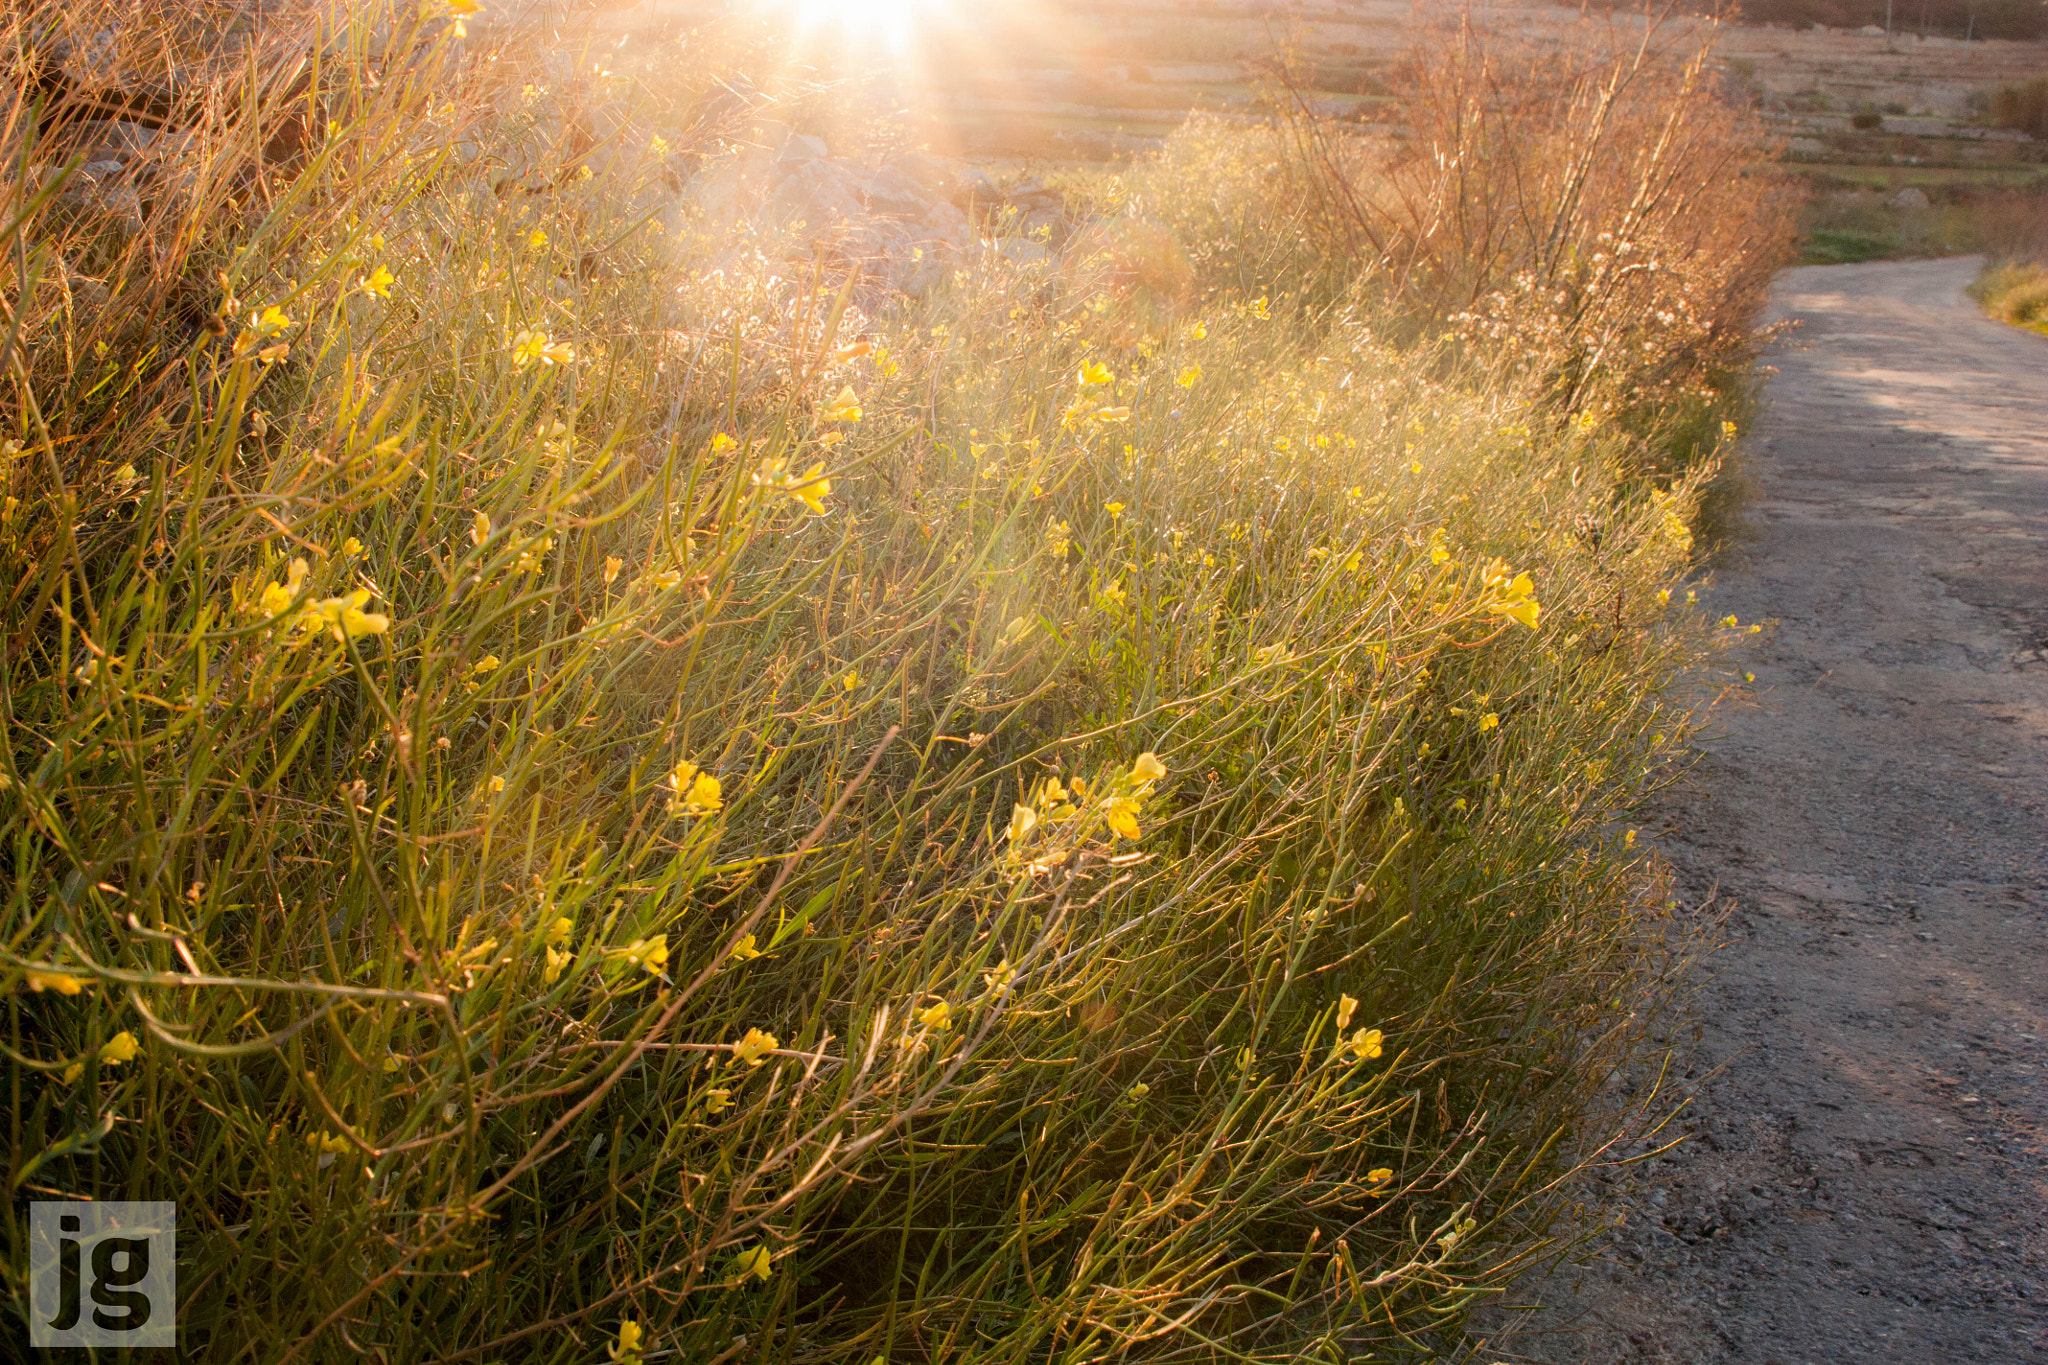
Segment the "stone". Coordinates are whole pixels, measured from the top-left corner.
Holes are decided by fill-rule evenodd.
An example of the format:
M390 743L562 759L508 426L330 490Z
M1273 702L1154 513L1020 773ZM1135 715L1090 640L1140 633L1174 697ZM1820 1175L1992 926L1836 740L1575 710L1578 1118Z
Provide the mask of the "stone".
M1888 197L1885 202L1888 207L1895 209L1924 209L1930 207L1930 200L1924 191L1917 187L1909 186Z

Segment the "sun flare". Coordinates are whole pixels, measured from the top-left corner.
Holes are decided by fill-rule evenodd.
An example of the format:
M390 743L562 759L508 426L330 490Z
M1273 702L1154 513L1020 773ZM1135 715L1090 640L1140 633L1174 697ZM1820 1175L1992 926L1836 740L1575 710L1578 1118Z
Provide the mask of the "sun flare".
M790 10L799 31L811 33L832 32L856 44L876 44L900 51L909 46L939 0L794 0Z

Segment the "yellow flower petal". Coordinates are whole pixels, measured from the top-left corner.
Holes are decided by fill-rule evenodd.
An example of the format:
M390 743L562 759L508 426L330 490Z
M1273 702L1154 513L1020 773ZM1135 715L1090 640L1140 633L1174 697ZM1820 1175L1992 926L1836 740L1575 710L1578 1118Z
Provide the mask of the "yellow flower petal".
M842 422L859 423L863 418L864 414L859 397L850 385L842 389L819 414L819 420L826 422Z
M1346 1048L1357 1060L1371 1060L1380 1057L1383 1052L1383 1035L1380 1029L1364 1029L1356 1032L1346 1044Z
M771 1053L779 1047L779 1041L774 1034L750 1027L742 1038L731 1045L736 1063L757 1067Z
M1106 804L1105 813L1108 825L1118 836L1134 840L1140 837L1140 829L1136 819L1136 802L1125 799L1116 799Z
M80 979L67 973L30 970L26 972L26 982L31 991L39 992L49 989L68 996L78 995L84 986Z

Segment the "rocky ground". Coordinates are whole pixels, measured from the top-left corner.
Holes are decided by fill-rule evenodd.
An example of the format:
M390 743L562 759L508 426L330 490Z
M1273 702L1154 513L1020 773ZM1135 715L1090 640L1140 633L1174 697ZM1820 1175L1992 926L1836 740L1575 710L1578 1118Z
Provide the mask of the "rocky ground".
M1756 673L1756 703L1728 711L1690 786L1668 805L1660 843L1690 904L1721 898L1734 912L1680 1038L1699 1037L1675 1094L1690 1096L1680 1148L1608 1177L1617 1225L1595 1260L1538 1293L1558 1306L1518 1351L1544 1361L2010 1364L2048 1360L2048 592L2048 340L1987 321L1962 294L1976 260L1799 268L1781 277L1775 309L1798 326L1777 348L1769 404L1748 458L1762 489L1751 540L1714 584L1713 609L1775 623L1738 665Z

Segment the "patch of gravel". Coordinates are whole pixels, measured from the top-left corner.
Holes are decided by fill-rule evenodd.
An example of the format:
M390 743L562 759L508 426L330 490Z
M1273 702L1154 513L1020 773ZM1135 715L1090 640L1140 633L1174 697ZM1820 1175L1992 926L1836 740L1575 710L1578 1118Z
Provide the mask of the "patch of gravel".
M1713 610L1775 624L1735 661L1756 674L1757 702L1726 713L1692 782L1666 804L1659 841L1685 900L1731 905L1726 944L1691 1004L1698 1042L1676 1083L1689 1140L1665 1155L1607 1175L1603 1203L1616 1222L1591 1261L1536 1287L1528 1326L1480 1359L1824 1365L1834 1362L2007 1365L2048 1361L2048 581L2048 340L1987 321L1960 292L1979 266L1975 259L1802 268L1780 277L1773 308L1799 326L1774 350L1769 411L1755 434L1748 465L1762 486L1752 541L1714 585Z

